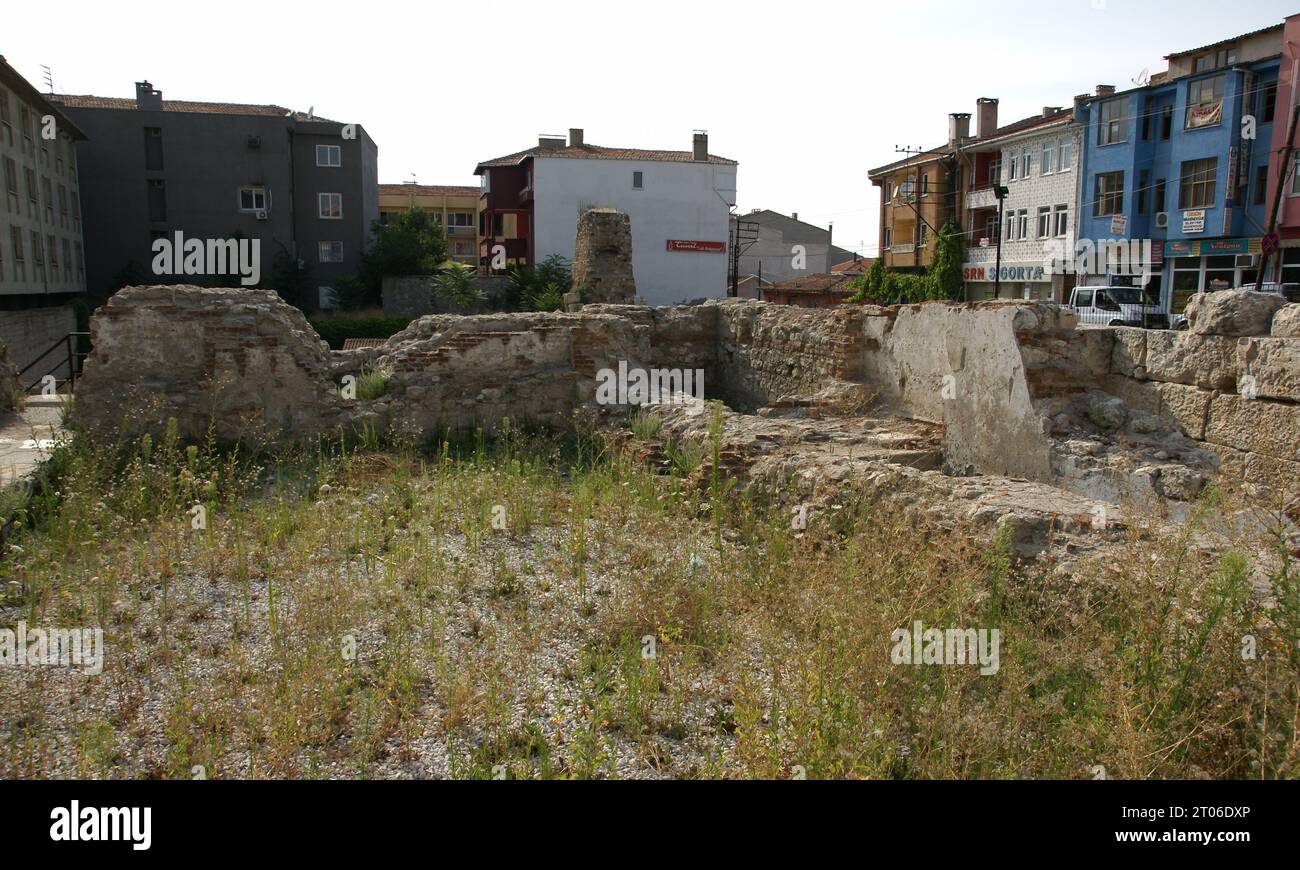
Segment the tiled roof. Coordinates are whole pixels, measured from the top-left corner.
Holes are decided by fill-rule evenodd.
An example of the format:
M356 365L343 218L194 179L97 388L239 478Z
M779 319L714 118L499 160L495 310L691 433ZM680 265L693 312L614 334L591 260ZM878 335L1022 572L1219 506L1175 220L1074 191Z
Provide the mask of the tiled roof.
M344 340L343 350L351 350L369 348L382 347L387 341L387 339L377 338L348 338Z
M873 177L890 172L902 167L920 165L933 162L953 154L951 146L945 145L925 151L919 154L915 154L886 165L868 170L869 177Z
M578 146L557 146L553 147L539 146L480 163L475 171L477 175L485 168L518 165L528 158L537 157L553 157L579 159L636 160L664 162L695 162L692 151L678 151L605 147L585 144ZM737 165L737 161L709 154L707 162L716 165Z
M866 273L871 269L875 262L876 258L868 258L860 257L855 260L846 261L832 266L831 273L837 275L857 275Z
M1217 47L1264 34L1275 30L1280 31L1284 30L1284 25L1278 24L1247 33L1221 40L1195 48L1177 52L1165 56L1166 60L1204 51L1208 49Z
M855 276L846 274L820 273L775 283L763 289L773 291L801 293L842 293L846 295L852 292L847 286Z
M1073 107L1066 108L1062 108L1046 116L1041 114L1029 117L998 128L986 136L980 137L966 144L963 148L977 150L984 144L1022 133L1028 132L1038 128L1058 124L1073 118Z
M172 100L162 100L163 112L281 117L291 117L298 121L315 121L325 123L339 123L329 119L294 111L274 105L226 103ZM75 95L55 94L49 98L68 108L134 110L138 108L135 98L116 98L87 95Z
M379 188L379 195L397 195L460 196L471 196L478 197L482 190L476 186L423 185L407 183L389 184L380 183Z

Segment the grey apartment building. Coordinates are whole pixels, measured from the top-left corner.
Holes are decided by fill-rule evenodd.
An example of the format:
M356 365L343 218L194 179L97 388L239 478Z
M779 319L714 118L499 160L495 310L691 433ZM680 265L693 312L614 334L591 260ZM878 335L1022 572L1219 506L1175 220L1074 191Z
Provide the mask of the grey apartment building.
M83 132L0 56L0 178L5 198L0 213L0 339L8 348L13 362L21 369L33 363L77 328L72 302L86 292L77 152L77 143L85 140ZM46 374L65 376L67 353L47 355L23 380L30 385Z
M310 312L325 305L334 280L357 272L370 242L371 225L379 219L377 146L362 127L269 105L166 100L148 81L136 83L135 99L69 95L50 96L88 137L79 145L83 184L83 211L87 284L94 298L103 299L131 276L159 283L238 284L238 279L152 275L153 240L181 235L186 239L260 239L262 286L270 286L272 265L279 253L307 270L306 291L286 300Z

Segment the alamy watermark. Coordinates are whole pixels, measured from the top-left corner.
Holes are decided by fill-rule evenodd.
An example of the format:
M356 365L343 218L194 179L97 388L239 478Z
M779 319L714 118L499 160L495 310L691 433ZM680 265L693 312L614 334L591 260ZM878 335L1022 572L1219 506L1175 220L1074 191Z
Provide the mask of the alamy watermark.
M685 405L692 414L702 413L705 406L703 369L654 369L630 368L627 361L620 361L617 371L607 368L600 370L597 375L596 402L602 406L629 406Z
M1001 632L997 629L951 628L947 629L925 628L921 621L916 621L911 629L901 628L894 631L890 637L894 644L890 660L897 665L912 665L979 666L981 676L993 676L1000 670L1000 652Z
M102 628L38 629L29 630L25 621L19 621L16 629L0 628L0 667L80 667L85 674L93 676L102 673L105 647Z
M256 286L261 280L261 239L212 239L184 238L182 231L176 231L173 238L161 237L153 241L151 249L155 255L151 265L154 275L225 276L239 275L242 286Z
M1149 239L1117 239L1080 239L1073 245L1062 239L1050 240L1044 244L1043 267L1051 274L1107 275L1137 278L1143 286L1155 276L1154 242Z

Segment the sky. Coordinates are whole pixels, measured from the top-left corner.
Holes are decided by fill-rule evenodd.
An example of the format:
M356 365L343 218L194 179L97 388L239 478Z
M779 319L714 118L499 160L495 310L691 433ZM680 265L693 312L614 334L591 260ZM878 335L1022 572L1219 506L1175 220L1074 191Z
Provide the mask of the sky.
M48 4L10 4L0 36L0 54L40 90L46 90L42 65L51 67L55 92L133 98L135 82L146 78L169 99L270 103L364 126L379 146L379 181L477 185L475 163L536 145L537 135L583 127L587 144L689 151L693 129L708 130L711 153L738 160L738 212L767 208L823 226L833 223L836 245L875 256L880 198L867 179L867 169L895 161L897 147L933 147L946 141L949 113L974 111L978 97L1000 98L1000 124L1027 117L1105 84L1130 87L1141 73L1165 70L1164 56L1275 24L1300 10L1300 0L1001 0L899 0L895 2L629 2L625 0L520 2L283 2L72 2L59 3L59 22L51 22Z

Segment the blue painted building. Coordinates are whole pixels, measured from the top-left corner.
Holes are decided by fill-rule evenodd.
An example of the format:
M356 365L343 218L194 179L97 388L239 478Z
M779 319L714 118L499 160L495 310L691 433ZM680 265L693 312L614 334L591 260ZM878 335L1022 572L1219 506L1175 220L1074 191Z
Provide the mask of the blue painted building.
M1282 46L1282 25L1168 57L1169 71L1153 77L1149 84L1118 93L1103 86L1096 94L1075 99L1075 121L1085 125L1081 161L1077 239L1153 240L1153 275L1144 289L1168 311L1180 313L1192 293L1253 283L1258 266L1261 240L1267 230L1267 190L1273 123L1286 123L1277 109L1277 86ZM1104 283L1104 275L1089 275L1086 283Z

